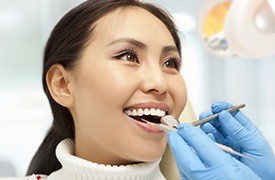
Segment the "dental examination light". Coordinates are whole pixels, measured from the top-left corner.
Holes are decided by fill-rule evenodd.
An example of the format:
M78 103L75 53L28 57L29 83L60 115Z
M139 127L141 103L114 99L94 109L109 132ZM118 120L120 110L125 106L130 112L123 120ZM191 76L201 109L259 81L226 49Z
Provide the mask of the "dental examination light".
M202 4L199 14L198 25L199 34L207 48L213 53L221 57L236 57L259 58L275 55L275 0L208 0Z

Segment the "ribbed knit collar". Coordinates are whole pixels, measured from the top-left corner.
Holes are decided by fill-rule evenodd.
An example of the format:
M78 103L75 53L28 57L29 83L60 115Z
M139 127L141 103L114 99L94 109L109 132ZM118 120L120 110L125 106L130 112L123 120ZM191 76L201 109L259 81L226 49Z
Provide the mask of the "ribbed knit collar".
M141 163L130 165L125 165L115 166L99 164L88 161L73 155L74 149L74 145L73 141L69 139L65 139L58 144L56 151L56 155L58 159L62 165L61 169L57 171L52 173L48 178L48 180L64 179L69 180L95 179L113 179L120 180L118 179L137 180L152 180L157 179L155 180L165 179L160 171L159 166L160 159L156 161L148 163Z

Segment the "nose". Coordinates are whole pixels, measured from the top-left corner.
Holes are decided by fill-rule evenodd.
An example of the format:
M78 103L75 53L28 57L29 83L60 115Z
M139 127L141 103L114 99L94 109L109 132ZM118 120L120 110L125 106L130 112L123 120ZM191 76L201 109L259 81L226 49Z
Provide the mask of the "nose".
M156 95L161 95L167 93L169 89L167 80L165 77L164 72L160 69L162 68L151 68L146 71L143 72L142 75L143 76L141 85L143 93L152 93Z

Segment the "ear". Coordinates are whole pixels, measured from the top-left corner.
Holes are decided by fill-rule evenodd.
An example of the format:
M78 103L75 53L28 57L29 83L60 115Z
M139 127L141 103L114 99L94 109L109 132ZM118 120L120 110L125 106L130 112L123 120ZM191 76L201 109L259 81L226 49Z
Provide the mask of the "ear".
M63 106L68 108L73 106L74 99L73 94L73 80L70 76L70 72L64 68L61 64L56 64L52 66L51 66L46 75L46 79L47 85L53 99L59 104Z

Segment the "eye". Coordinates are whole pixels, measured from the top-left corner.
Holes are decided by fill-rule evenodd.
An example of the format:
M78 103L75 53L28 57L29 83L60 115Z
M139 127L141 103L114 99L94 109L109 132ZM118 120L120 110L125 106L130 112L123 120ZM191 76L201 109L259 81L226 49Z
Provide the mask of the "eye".
M181 66L181 60L179 58L175 57L170 57L164 62L163 67L171 69L175 69L175 70L179 71Z
M139 63L138 56L136 52L132 49L127 49L125 50L124 50L121 52L115 55L114 54L114 58L121 60L127 61L135 63Z

